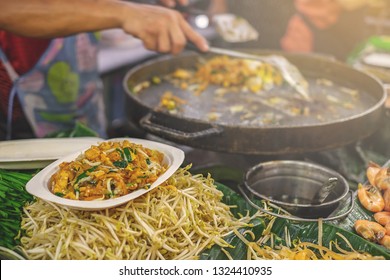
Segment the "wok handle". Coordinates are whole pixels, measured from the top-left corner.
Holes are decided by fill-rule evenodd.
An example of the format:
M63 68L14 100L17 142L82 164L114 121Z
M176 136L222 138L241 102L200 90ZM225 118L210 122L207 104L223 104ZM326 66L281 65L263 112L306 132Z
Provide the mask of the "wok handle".
M265 209L252 202L243 189L242 184L238 184L238 189L240 193L251 206L267 214L281 218L290 220L294 221L305 222L318 222L319 218L316 219L312 218L303 218L291 215L286 211L284 209L280 208L280 210L287 214L279 214ZM350 203L350 207L345 212L333 217L321 218L322 221L330 221L340 219L346 216L351 212L354 207L354 202L353 191L349 189L350 199L351 199Z
M149 113L143 117L140 121L140 126L150 132L154 133L161 136L166 136L180 141L184 141L201 138L220 134L223 132L223 128L215 126L212 126L203 130L194 132L185 132L175 129L167 127L163 125L154 123L152 120L152 113Z

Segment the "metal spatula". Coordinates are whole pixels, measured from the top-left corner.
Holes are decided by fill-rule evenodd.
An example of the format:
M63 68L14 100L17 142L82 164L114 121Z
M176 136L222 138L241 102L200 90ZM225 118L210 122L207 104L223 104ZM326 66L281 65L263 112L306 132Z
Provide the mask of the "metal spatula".
M262 61L273 65L279 69L285 81L289 84L307 101L312 101L308 93L308 83L296 66L292 64L285 58L283 56L275 55L264 56L251 54L243 52L219 48L210 46L208 52L216 54L223 55L245 59L248 59ZM186 49L187 49L199 52L199 50L196 46L191 43L187 43Z

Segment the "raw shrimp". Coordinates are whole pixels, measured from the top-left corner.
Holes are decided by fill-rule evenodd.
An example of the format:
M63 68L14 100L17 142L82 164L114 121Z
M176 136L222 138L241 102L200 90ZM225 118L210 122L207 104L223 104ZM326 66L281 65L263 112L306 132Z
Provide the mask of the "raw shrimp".
M374 162L370 161L368 165L368 167L366 171L366 175L371 185L375 185L375 182L376 176L380 170L382 168L379 165Z
M390 249L390 237L389 235L385 235L382 239L379 240L379 244L383 245L384 246L388 249Z
M384 210L386 211L390 211L390 189L387 189L383 194L384 206Z
M390 189L390 169L388 168L381 168L375 177L375 184L373 184L381 190L384 191Z
M385 234L390 236L390 223L389 223L385 225L386 232L387 233Z
M359 183L357 192L360 203L368 210L372 212L380 212L384 209L385 205L385 203L381 193L379 189L374 186L370 185L363 185Z
M356 232L364 238L370 241L376 242L383 238L385 235L386 231L384 227L379 224L378 223L366 220L357 220L354 225Z
M376 222L377 222L383 226L386 226L384 225L389 224L390 226L390 212L384 211L382 212L378 212L374 214L374 218Z

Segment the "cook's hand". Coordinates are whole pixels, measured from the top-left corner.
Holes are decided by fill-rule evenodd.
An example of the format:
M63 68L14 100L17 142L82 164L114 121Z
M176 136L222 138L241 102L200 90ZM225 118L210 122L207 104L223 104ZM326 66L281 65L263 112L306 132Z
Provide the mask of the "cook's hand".
M194 43L200 50L204 52L208 50L208 45L205 38L195 31L191 27L179 12L169 9L152 5L140 5L128 3L128 5L133 5L132 14L124 14L122 27L124 31L142 40L145 47L150 50L166 53L178 54L182 51L187 41L188 40Z

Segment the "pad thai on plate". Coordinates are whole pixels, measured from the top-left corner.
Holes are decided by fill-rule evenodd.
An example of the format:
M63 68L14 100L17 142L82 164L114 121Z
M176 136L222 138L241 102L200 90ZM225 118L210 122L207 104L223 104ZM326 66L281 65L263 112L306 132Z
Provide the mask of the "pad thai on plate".
M114 207L125 203L149 191L165 181L179 168L184 159L184 152L171 146L147 140L128 138L118 138L98 143L84 150L58 160L44 169L27 184L27 191L38 197L61 205L84 210L96 210Z

